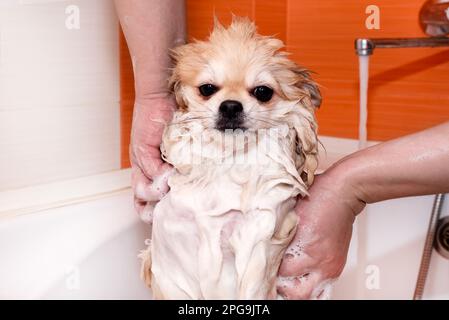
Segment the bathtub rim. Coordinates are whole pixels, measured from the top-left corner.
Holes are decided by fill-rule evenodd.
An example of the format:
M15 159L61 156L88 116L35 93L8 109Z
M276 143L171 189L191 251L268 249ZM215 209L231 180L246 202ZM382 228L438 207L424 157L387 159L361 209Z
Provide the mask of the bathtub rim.
M10 218L21 215L28 214L59 207L85 202L117 194L131 188L131 169L121 169L79 178L63 180L54 182L10 190L0 191L0 220Z

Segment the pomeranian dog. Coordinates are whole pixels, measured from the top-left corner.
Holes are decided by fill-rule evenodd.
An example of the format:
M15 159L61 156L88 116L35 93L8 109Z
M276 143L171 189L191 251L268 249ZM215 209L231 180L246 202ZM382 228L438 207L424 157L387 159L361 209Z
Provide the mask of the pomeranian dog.
M164 131L161 149L164 160L173 165L174 171L168 180L170 190L155 207L150 245L141 253L143 277L157 299L277 299L276 284L278 269L284 253L296 230L297 218L294 209L298 197L306 196L317 166L318 149L317 126L314 112L321 102L319 89L307 70L294 63L282 49L284 44L278 39L257 34L255 25L247 19L234 17L230 26L226 28L216 21L213 31L207 41L197 41L176 48L173 53L175 63L170 83L179 108Z

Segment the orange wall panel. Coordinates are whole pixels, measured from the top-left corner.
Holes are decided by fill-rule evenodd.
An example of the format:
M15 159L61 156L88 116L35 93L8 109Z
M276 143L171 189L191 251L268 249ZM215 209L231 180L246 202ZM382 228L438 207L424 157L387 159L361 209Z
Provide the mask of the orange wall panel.
M287 32L287 26L286 22L287 16L287 0L282 1L262 0L254 0L254 20L256 23L258 28L258 32L265 35L272 35L286 42Z
M206 39L213 27L213 19L215 15L220 22L226 25L230 23L233 15L250 17L257 25L260 33L268 35L275 35L279 38L285 41L286 37L286 30L287 0L281 0L277 1L269 0L213 0L209 1L201 0L187 0L187 22L188 38Z
M132 120L132 116L134 103L134 80L132 63L128 48L122 31L120 29L119 40L120 68L120 108L121 152L121 168L126 168L130 166L129 153L130 136Z
M187 0L187 24L188 38L206 39L212 29L213 25L214 15L218 18L221 23L228 24L231 20L232 14L240 16L247 16L251 18L254 18L253 5L253 0L215 0L211 1L195 0Z

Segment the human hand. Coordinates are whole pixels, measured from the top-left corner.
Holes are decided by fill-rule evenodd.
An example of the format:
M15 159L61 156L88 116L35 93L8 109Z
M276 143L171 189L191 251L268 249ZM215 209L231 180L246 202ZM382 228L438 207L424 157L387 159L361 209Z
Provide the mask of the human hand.
M130 157L132 169L132 185L134 192L134 202L136 210L143 221L151 224L153 210L155 205L168 191L167 181L172 169L170 165L162 160L160 151L160 147L163 131L166 125L171 118L175 107L175 103L171 97L162 97L136 101L134 109L131 136L130 153Z
M147 0L115 0L115 5L122 29L129 49L133 67L135 95L135 102L131 135L130 156L132 168L132 184L135 196L135 207L142 219L147 222L151 222L153 207L168 190L167 182L170 166L161 159L159 149L165 124L171 119L175 105L174 101L169 95L169 89L167 85L171 66L169 51L176 46L185 42L186 29L185 24L185 1L169 0L165 1Z
M278 293L289 299L319 298L324 296L325 285L340 275L345 263L352 231L352 226L355 216L361 212L366 204L402 197L432 194L449 192L449 171L447 165L449 158L449 145L447 137L449 133L449 121L432 128L363 149L342 159L317 178L309 191L310 196L298 201L296 210L299 217L298 228L295 237L287 251L279 271L280 279L278 287Z
M352 227L355 217L364 207L364 203L358 200L356 191L347 175L337 166L316 177L315 182L309 190L309 196L298 201L296 209L299 219L297 232L285 254L279 272L278 293L286 299L321 299L329 296L332 280L336 279L341 273L345 264L352 232Z

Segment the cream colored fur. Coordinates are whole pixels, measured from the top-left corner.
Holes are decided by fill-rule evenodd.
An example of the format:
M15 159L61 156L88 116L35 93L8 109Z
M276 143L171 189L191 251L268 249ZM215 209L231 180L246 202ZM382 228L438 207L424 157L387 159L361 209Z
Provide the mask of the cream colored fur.
M276 299L276 276L284 251L295 233L297 220L294 208L298 196L305 197L317 166L317 131L314 110L320 99L319 92L309 73L288 59L285 53L279 51L282 45L279 40L258 35L253 24L244 19L235 19L228 29L217 23L209 41L192 43L179 48L174 53L176 64L171 81L180 108L165 129L161 149L165 160L174 166L175 172L168 180L170 191L157 205L154 211L151 244L141 255L143 259L142 272L146 282L151 285L155 299ZM214 129L213 120L220 102L226 99L241 100L247 115L247 131L227 133ZM257 102L248 92L252 87L263 84L269 86L276 92L268 103ZM219 91L209 99L199 96L197 87L204 83L213 83L220 87Z

